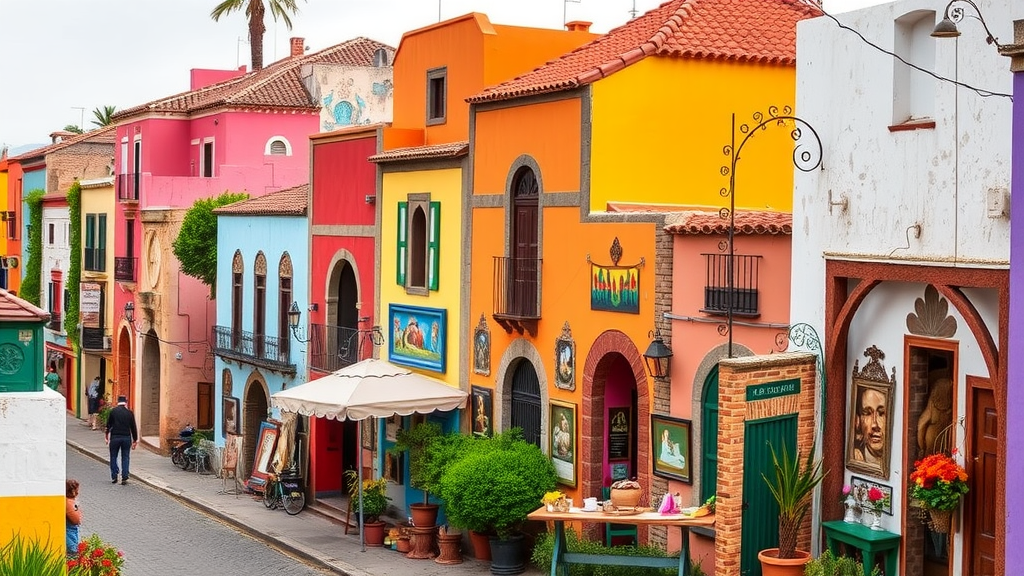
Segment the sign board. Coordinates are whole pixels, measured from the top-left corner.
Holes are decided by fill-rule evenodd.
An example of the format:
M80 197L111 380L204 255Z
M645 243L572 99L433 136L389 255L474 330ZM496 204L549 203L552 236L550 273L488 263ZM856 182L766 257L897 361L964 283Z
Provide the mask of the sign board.
M800 379L792 379L788 380L762 383L746 387L746 401L752 401L763 400L788 395L799 394L801 390L801 383Z
M631 447L630 438L631 424L630 420L631 410L629 407L619 407L608 409L608 435L607 444L609 461L625 460L629 460L631 455Z
M102 287L100 283L86 282L81 282L80 315L83 328L102 328L100 318L102 295Z

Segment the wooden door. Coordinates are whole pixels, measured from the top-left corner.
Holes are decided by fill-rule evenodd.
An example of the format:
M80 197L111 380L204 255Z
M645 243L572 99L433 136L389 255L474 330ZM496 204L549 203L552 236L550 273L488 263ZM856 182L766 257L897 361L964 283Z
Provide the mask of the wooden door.
M771 476L772 464L769 444L780 458L783 450L791 455L796 453L797 419L796 413L783 416L747 421L745 425L743 475L743 492L741 538L740 573L745 576L761 576L761 565L757 554L762 550L779 546L778 518L779 508L761 474Z
M982 387L990 385L988 380L968 377L971 405L967 427L970 440L966 462L971 488L966 496L965 517L965 574L972 576L995 576L996 526L995 508L993 504L996 500L997 444L999 417L995 405L992 388Z
M538 269L537 265L538 249L538 206L534 197L532 202L517 199L514 218L514 255L512 267L512 290L511 309L515 315L525 317L535 317L537 313Z

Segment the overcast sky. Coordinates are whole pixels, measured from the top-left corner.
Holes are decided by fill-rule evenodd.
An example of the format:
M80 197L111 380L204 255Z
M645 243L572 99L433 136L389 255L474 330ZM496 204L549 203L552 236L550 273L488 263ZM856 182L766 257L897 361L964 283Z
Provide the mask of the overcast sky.
M154 0L0 0L0 52L8 69L0 93L0 143L14 147L31 143L48 143L48 134L70 124L92 127L92 110L109 104L121 109L187 90L191 68L233 69L250 63L245 14L233 14L214 23L208 13L220 0L175 0L167 3ZM565 19L593 21L592 31L602 33L627 21L634 6L641 13L662 4L662 0L480 0L299 0L301 12L292 18L293 31L268 19L264 45L265 65L289 54L289 37L303 37L312 52L361 35L396 46L404 32L474 11L485 13L493 23L551 28L560 28ZM835 13L867 5L880 4L883 0L825 0L825 9Z

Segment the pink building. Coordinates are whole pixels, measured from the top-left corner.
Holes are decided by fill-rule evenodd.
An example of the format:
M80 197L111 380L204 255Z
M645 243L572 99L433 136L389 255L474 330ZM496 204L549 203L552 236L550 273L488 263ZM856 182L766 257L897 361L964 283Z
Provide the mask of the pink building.
M115 159L117 197L115 274L118 285L114 307L120 319L115 335L116 381L112 394L126 394L139 419L141 436L155 446L189 422L201 429L214 428L214 380L209 363L211 329L216 322L212 290L182 273L170 249L184 213L197 199L215 197L228 190L257 196L308 182L309 162L308 137L326 125L376 121L373 115L391 114L382 101L389 101L391 47L360 37L307 56L302 38L293 38L291 55L256 72L232 71L193 71L191 90L118 112L114 119L118 126ZM352 87L344 98L331 88L340 82ZM381 77L389 78L382 96L379 85ZM359 101L371 103L358 109Z

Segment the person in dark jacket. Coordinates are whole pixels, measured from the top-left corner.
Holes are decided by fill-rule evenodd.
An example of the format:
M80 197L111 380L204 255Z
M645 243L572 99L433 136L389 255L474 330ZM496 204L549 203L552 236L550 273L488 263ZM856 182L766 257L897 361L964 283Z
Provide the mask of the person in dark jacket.
M126 405L126 396L119 396L116 407L112 409L108 416L106 431L106 441L109 446L110 464L112 483L117 484L119 472L122 485L126 485L129 477L130 451L137 447L138 439L138 432L134 414ZM117 464L118 453L120 453L121 464L120 471Z

